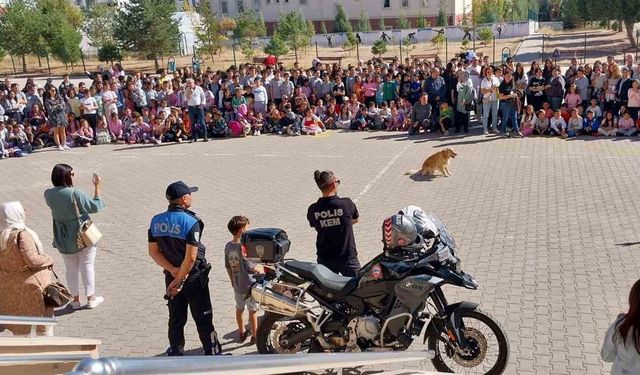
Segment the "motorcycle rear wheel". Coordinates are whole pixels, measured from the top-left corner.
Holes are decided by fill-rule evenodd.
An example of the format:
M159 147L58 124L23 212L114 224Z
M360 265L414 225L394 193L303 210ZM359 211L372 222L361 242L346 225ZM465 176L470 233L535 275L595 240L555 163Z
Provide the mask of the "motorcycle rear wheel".
M461 369L470 369L483 372L469 372L475 374L498 375L503 373L507 365L509 354L509 345L504 328L488 314L477 308L473 310L465 309L457 312L458 316L462 319L465 324L465 337L473 341L479 349L478 352L466 357L449 351L438 337L434 336L428 336L427 341L428 349L434 352L435 356L432 360L433 365L437 371L443 372L470 373ZM488 353L496 349L487 347L488 341L486 337L487 331L475 327L473 322L474 320L487 327L495 337L496 342L498 351L496 360L494 365L487 370L482 365L482 369L479 368L484 362ZM439 332L446 340L447 336L446 332ZM448 364L447 360L457 365L455 366ZM477 360L481 361L476 364Z
M298 332L310 326L309 322L305 318L295 317L290 317L269 312L267 312L259 324L256 340L257 349L260 354L292 354L307 351L313 346L311 340L306 340L300 344L287 347L283 346L280 340L291 334Z

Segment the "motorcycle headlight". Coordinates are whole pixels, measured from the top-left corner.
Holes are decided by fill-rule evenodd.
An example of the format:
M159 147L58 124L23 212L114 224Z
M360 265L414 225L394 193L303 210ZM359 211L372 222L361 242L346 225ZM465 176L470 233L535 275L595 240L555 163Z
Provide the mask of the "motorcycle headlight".
M453 256L449 247L445 246L438 250L436 254L439 262L443 263L448 261L453 258Z

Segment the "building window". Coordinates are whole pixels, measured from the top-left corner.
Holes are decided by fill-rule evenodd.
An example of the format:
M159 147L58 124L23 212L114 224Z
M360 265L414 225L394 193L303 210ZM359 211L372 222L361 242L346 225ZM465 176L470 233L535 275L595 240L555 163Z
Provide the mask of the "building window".
M307 0L300 0L300 4L303 5L307 5Z
M228 12L228 2L226 0L222 0L221 3L221 13L223 14L227 14Z
M390 6L390 0L383 0L383 8L390 8L391 4Z
M237 5L238 13L243 13L245 11L244 4L244 0L237 0Z
M401 6L404 8L408 8L409 6L409 0L402 0L401 2Z
M261 5L261 1L259 0L253 0L254 5L254 9L257 11L260 10Z

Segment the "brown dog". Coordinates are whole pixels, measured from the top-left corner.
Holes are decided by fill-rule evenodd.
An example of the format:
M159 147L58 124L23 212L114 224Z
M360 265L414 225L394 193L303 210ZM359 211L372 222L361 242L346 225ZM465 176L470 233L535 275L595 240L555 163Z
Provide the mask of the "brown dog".
M458 155L454 150L450 148L446 148L430 156L424 161L420 170L407 171L405 175L421 174L423 175L434 174L437 170L445 176L451 176L451 173L448 167L449 161L450 158L454 158Z

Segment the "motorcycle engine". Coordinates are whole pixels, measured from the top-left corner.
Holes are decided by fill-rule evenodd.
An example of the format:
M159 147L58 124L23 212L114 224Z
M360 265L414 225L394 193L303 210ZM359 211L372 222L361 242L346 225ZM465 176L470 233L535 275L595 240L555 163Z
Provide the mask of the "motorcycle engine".
M358 338L363 338L368 340L372 340L376 339L379 335L381 330L379 319L372 316L364 316L356 318L357 322L355 331Z

